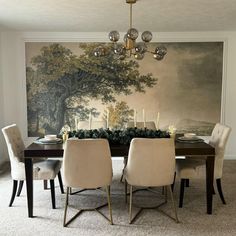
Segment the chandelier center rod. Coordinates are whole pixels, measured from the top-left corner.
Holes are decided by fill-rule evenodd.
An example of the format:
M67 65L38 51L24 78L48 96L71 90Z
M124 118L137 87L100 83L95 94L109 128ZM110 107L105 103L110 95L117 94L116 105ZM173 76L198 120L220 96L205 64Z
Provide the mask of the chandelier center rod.
M130 7L130 30L132 27L132 6L133 4L131 2Z

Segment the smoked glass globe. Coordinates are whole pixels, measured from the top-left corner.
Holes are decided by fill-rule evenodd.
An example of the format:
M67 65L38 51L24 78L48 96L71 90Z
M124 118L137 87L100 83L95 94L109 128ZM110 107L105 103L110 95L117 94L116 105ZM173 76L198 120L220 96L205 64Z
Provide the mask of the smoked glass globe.
M133 40L136 40L138 38L138 34L139 34L137 29L133 28L132 28L130 29L129 29L127 33L127 37Z
M142 54L146 52L147 51L147 47L145 43L141 42L139 43L137 43L135 47L135 51L138 53L142 53Z
M135 53L134 55L135 59L140 60L142 60L144 58L144 54L142 53Z
M120 36L119 32L117 31L112 31L109 33L109 37L110 41L115 42L117 42L119 40Z
M152 33L149 31L144 31L141 36L142 40L145 42L150 42L152 39Z

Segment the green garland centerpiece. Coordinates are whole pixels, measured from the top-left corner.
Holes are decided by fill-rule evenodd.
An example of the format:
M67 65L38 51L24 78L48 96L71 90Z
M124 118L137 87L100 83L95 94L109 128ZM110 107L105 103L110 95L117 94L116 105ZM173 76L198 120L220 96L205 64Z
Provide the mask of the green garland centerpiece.
M106 129L100 128L102 129L94 129L90 130L80 129L77 131L69 131L69 137L76 137L80 139L91 138L95 139L98 138L104 138L108 140L110 144L121 145L126 145L130 144L131 140L134 138L170 138L168 131L154 130L149 129L129 128L121 130L117 129Z

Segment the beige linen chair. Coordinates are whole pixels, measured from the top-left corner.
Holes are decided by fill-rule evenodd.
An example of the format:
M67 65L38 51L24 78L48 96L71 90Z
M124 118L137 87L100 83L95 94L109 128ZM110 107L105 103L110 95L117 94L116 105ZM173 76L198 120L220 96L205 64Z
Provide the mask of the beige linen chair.
M151 121L147 121L146 123L145 121L145 125L147 129L156 130L156 127L155 122ZM140 129L146 128L144 126L144 122L136 122L136 127ZM127 128L134 128L134 122L128 122L127 124Z
M129 152L127 165L124 172L125 176L125 179L130 186L130 194L129 217L129 223L132 223L136 217L146 207L141 207L137 214L132 218L132 186L145 187L157 187L164 186L166 195L168 186L172 202L172 206L175 213L175 219L178 223L178 218L173 196L171 188L171 184L173 183L175 170L175 150L174 143L173 139L158 138L154 139L142 138L134 138L131 142ZM165 202L153 208L157 208L166 203L167 201L167 196L165 196ZM126 197L127 195L127 187L126 189Z
M20 195L25 178L24 152L25 147L21 136L20 131L14 123L13 125L7 126L2 129L3 134L7 145L11 168L11 174L13 181L13 189L9 207L11 207L15 198L18 183L19 181L19 186L17 196L21 196ZM63 186L60 172L61 162L58 160L44 160L33 164L33 180L50 180L51 191L52 203L52 209L56 208L55 199L55 193L54 180L57 174L58 176L62 193L63 191Z
M156 130L156 127L155 122L151 121L147 121L146 123L146 127L147 129ZM136 122L136 127L140 129L144 129L144 122ZM127 124L127 128L134 128L134 122L128 122ZM125 156L123 161L124 165L124 169L126 167L127 163L127 156ZM120 177L120 182L122 182L124 174L123 175L124 170L123 168L121 178Z
M63 226L65 227L74 220L78 215L84 211L89 210L95 210L113 224L112 216L112 212L110 200L110 186L112 179L112 166L111 155L108 141L105 139L69 139L66 144L64 152L63 162L63 166L64 182L67 187ZM107 197L108 203L105 204L96 208L83 209L79 209L78 213L68 221L66 222L69 194L70 187L74 188L97 189L102 187L106 187ZM110 216L110 219L98 210L102 207L106 206L108 204Z
M211 136L209 140L209 144L215 147L215 158L214 179L216 180L217 186L218 191L223 204L226 204L223 194L221 184L222 173L223 169L223 165L225 149L229 135L230 135L231 128L225 125L217 123L214 128ZM206 171L205 166L205 160L201 159L197 157L186 157L186 159L180 159L176 161L176 172L177 176L181 179L180 190L179 207L181 208L183 205L184 192L184 188L186 180L193 179L199 179L205 176Z
M91 129L98 129L102 128L105 129L107 125L105 120L92 120L91 125ZM78 129L87 129L88 131L89 127L89 121L79 121L78 124Z

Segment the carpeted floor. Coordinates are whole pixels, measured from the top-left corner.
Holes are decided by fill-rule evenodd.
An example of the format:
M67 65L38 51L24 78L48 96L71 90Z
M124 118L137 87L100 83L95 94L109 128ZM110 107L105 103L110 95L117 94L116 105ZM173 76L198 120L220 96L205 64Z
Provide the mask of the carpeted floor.
M186 189L184 203L184 208L178 210L178 215L181 222L177 224L171 219L162 214L156 210L147 210L131 225L128 224L128 212L124 200L124 184L119 182L122 166L122 160L113 160L114 175L111 189L114 226L109 225L108 222L95 212L85 212L65 229L62 225L65 197L66 196L61 194L56 180L56 201L57 209L51 209L51 205L50 190L43 190L43 185L42 181L34 181L34 218L28 218L27 215L25 185L24 187L21 196L16 198L13 207L9 208L8 205L11 193L12 183L8 166L0 171L0 235L38 235L84 235L82 236L91 235L125 235L129 236L150 235L220 235L236 235L236 161L225 161L224 172L222 183L227 205L223 205L217 193L214 197L214 208L213 215L206 215L205 196L205 180L190 181L190 187ZM105 195L99 191L95 193L89 192L85 192L80 195L74 195L70 197L70 203L74 206L88 206L105 202ZM133 201L147 205L150 205L161 202L163 197L161 193L161 189L158 189L159 195L155 196L150 193L144 193L138 192ZM169 214L173 215L170 202L161 209ZM178 201L179 185L177 180L174 193ZM108 213L107 208L104 208L103 212ZM76 211L70 210L70 215Z

